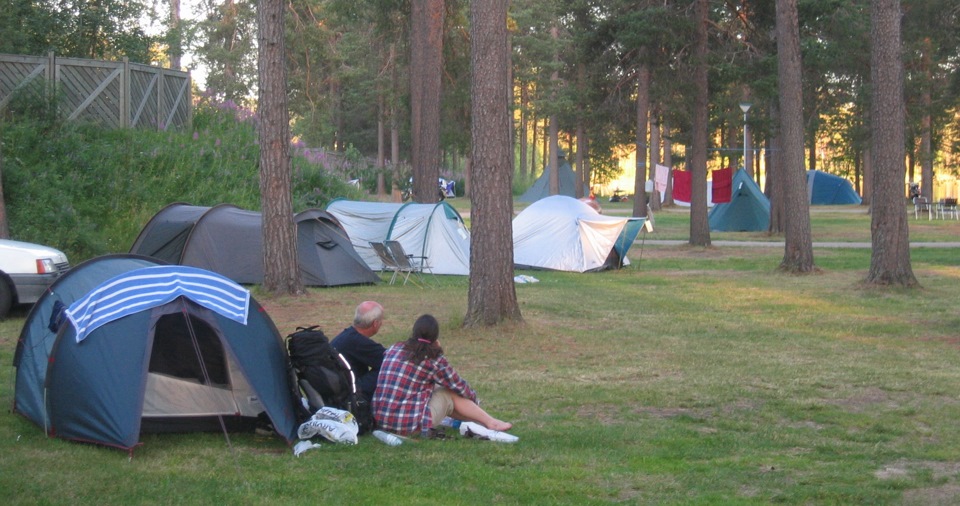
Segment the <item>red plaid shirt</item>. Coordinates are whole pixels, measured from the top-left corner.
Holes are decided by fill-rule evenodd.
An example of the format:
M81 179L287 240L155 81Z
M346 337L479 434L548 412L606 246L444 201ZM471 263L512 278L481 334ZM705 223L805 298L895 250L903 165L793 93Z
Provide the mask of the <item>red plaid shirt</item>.
M476 392L458 374L443 355L415 364L406 359L403 342L392 345L386 350L377 383L377 387L372 402L374 415L381 429L403 435L410 435L432 428L432 416L428 405L434 390L437 386L446 388L455 394L476 402Z

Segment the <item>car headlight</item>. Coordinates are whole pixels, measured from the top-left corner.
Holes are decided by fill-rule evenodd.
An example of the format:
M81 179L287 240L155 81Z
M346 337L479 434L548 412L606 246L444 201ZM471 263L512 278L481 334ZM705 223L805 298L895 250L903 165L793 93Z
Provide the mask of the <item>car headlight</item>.
M47 258L42 259L37 259L36 262L37 270L38 274L43 274L54 273L59 272L53 259Z

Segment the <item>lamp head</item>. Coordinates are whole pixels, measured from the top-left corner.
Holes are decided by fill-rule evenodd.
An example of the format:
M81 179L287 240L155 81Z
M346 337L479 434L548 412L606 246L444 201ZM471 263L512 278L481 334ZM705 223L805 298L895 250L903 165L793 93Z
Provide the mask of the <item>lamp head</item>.
M748 112L752 105L751 103L747 102L742 102L738 105L745 115Z

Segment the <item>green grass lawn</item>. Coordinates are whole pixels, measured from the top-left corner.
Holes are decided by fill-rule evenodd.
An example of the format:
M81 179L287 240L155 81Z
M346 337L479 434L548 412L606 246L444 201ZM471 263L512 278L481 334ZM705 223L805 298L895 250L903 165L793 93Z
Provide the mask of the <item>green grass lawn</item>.
M516 286L525 323L488 329L460 329L467 298L467 278L440 276L428 289L396 285L311 290L305 298L259 298L283 334L299 325L316 323L334 334L348 324L357 301L376 298L387 307L387 319L378 339L386 345L404 338L416 316L429 311L442 322L441 339L451 361L480 393L484 406L496 416L514 422L519 444L506 445L470 440L421 441L390 448L367 436L356 446L325 445L296 458L280 439L238 434L160 435L144 435L132 461L125 452L46 438L40 428L7 410L0 418L0 489L7 504L303 504L311 502L342 504L954 504L960 501L960 312L956 290L960 279L960 251L947 248L913 248L910 258L922 288L878 290L860 286L870 263L870 249L815 249L820 274L796 277L777 273L782 246L697 248L649 243L631 250L632 265L622 270L587 274L528 271L541 282ZM815 209L811 214L814 241L869 241L869 216L860 207L840 210ZM14 385L13 352L23 319L23 311L0 324L0 400L11 407ZM960 222L917 221L910 217L911 239L938 242L958 240ZM686 213L667 209L657 215L658 230L648 239L685 239ZM713 239L775 240L764 234L713 234ZM462 211L470 209L465 199L450 200Z

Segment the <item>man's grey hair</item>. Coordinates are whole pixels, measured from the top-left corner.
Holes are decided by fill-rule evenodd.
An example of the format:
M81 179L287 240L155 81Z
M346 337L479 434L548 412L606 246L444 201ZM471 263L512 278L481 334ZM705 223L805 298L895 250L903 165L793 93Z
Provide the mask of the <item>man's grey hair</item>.
M376 322L383 319L383 309L381 305L372 301L366 301L357 306L353 324L359 328L369 328Z

